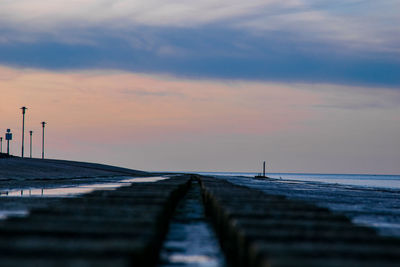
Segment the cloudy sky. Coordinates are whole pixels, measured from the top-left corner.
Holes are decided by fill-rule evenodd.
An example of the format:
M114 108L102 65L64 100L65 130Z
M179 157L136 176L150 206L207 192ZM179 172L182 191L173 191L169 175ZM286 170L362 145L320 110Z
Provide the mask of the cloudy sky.
M105 163L145 170L257 171L264 159L273 172L367 173L400 174L400 0L343 0L333 1L311 0L253 0L248 2L236 0L163 0L86 0L72 1L2 0L0 7L0 132L10 127L14 133L11 152L20 156L21 134L21 106L28 106L26 129L34 131L34 156L40 156L41 120L47 121L47 153L49 157Z

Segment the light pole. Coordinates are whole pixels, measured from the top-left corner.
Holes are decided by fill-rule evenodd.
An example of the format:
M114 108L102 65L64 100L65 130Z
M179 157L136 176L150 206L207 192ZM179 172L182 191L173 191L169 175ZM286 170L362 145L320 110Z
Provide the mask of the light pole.
M33 130L29 131L30 135L30 158L32 158L32 137L33 131L31 131Z
M46 123L47 122L42 121L44 122L41 122L42 126L42 159L44 159L44 131Z
M21 106L23 118L22 127L22 147L21 156L23 159L24 155L24 126L25 116L25 112L27 109L24 105L22 108Z

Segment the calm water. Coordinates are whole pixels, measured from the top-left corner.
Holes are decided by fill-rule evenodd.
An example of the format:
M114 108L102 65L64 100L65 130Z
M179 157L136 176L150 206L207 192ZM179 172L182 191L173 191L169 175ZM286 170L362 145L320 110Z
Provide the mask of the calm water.
M168 179L168 176L159 176L155 177L136 177L125 179L110 183L101 183L83 184L70 186L66 186L47 188L36 188L22 189L0 190L0 197L71 197L92 192L96 190L113 190L119 187L124 186L128 186L133 183L144 182L156 182L162 180Z
M92 192L96 190L114 190L119 187L132 185L132 183L147 182L155 182L167 179L169 179L169 176L159 176L155 177L128 177L114 182L71 185L67 185L59 187L39 188L15 188L8 190L0 190L0 198L16 197L21 198L52 198L57 197L61 198L72 197ZM0 205L0 220L2 220L11 217L26 217L29 213L29 205L22 203L18 204L17 200L14 201L15 206L6 204L9 202L3 202L4 205Z
M209 267L226 266L224 257L215 234L209 221L206 216L202 202L202 196L200 187L198 183L194 181L188 192L178 205L170 224L168 233L161 252L161 260L158 267L175 267L179 266L202 267L200 266Z
M400 175L376 175L354 174L318 174L296 173L268 173L267 176L273 178L288 180L308 181L315 182L320 182L336 184L350 185L370 187L400 189ZM236 176L253 177L258 173L231 172L198 172L198 174L208 175L227 176Z

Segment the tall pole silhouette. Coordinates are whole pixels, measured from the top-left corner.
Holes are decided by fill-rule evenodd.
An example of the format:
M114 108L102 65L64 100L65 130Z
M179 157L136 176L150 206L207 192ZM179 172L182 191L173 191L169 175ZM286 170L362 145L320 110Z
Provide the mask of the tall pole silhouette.
M44 131L46 123L47 122L42 121L44 122L41 122L42 126L42 159L44 159Z
M3 137L0 137L0 145L1 143L0 147L1 147L0 153L2 153L2 145Z
M30 135L30 158L32 158L32 135L33 131L31 131L33 130L29 131Z
M264 160L263 165L263 177L267 176L266 175L266 163Z
M21 106L23 118L22 125L22 147L21 156L23 159L24 155L24 128L25 116L25 112L27 109L24 105L22 108Z

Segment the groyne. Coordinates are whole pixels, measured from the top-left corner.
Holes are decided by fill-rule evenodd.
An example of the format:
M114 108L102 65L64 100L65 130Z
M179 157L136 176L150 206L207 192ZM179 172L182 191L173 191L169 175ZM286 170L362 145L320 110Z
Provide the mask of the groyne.
M190 177L183 175L154 183L137 183L111 191L97 191L80 197L63 199L46 207L32 210L28 217L8 219L0 223L0 266L152 266L156 264L161 243L167 230L169 219L177 202L185 193L189 185Z
M203 191L205 206L213 221L222 246L232 264L236 266L398 266L400 262L400 239L379 236L372 228L354 225L347 217L333 213L328 209L319 207L303 201L287 199L283 196L266 194L260 191L242 186L235 185L224 180L207 177L199 177Z
M160 252L168 232L173 230L170 244L164 248L169 252L181 249L173 243L177 240L191 242L191 238L202 238L201 233L194 235L188 231L199 229L195 224L211 224L226 258L217 260L229 266L400 266L400 238L381 236L374 228L356 225L345 215L300 199L292 199L275 190L278 185L268 180L274 190L259 190L255 187L239 185L225 179L191 174L168 175L168 179L152 182L140 182L110 190L99 190L86 194L66 198L0 197L0 209L17 204L28 208L29 212L23 217L12 217L0 221L0 266L157 266L160 262ZM15 177L11 176L14 167L9 164L0 181L0 188L17 184L31 186L46 183L53 185L69 182L109 181L129 174L133 177L140 174L151 176L155 174L101 165L92 165L88 163L51 161L45 162L24 160L29 163L15 171ZM187 250L194 254L182 258L193 260L206 258L203 252L200 247L196 255L196 245ZM47 173L46 179L39 179L38 168ZM24 177L31 170L36 170L36 174ZM285 188L295 187L297 184L285 184ZM17 164L24 162L12 159L10 163ZM163 261L174 265L173 258Z

